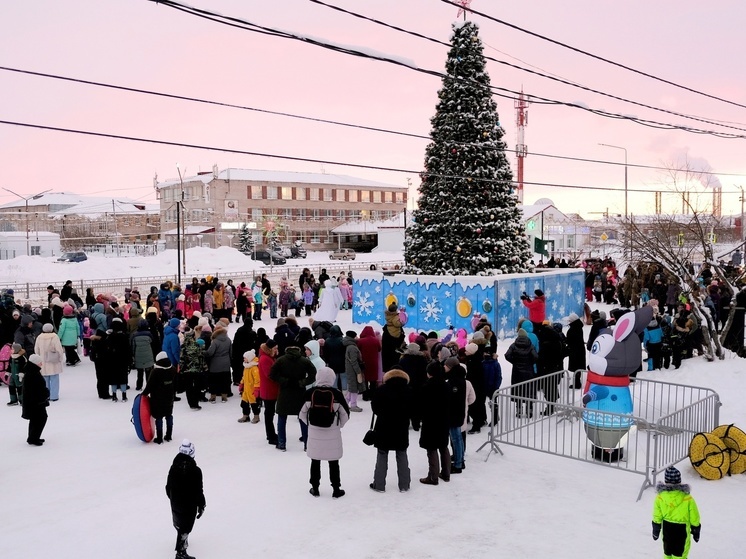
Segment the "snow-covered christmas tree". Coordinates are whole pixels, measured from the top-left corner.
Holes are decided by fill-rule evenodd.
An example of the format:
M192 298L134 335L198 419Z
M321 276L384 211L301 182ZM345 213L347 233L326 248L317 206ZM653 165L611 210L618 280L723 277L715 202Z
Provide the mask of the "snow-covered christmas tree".
M255 245L254 238L251 231L244 223L239 233L239 251L245 254L250 254L254 251Z
M484 275L529 271L530 247L523 229L521 216L513 189L513 177L505 151L504 131L500 125L496 104L493 99L477 25L468 21L454 24L450 50L446 63L447 75L443 80L435 115L432 119L431 142L426 148L425 169L421 176L419 207L413 214L413 224L407 231L405 243L405 259L407 272L423 274Z

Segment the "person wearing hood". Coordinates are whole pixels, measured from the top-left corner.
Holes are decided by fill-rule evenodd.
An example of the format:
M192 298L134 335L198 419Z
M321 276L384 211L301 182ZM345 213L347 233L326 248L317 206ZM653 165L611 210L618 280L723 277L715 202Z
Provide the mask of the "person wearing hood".
M351 411L356 412L362 412L362 408L357 405L358 394L364 392L365 388L365 380L363 371L364 365L361 353L356 341L357 333L351 330L346 332L343 342L345 349L345 372L347 380L347 389L346 396L349 402Z
M157 298L162 316L164 321L169 319L175 307L175 300L173 292L169 288L168 283L162 283L157 293Z
M63 369L63 355L64 351L59 338L54 331L52 324L45 324L42 333L37 337L35 342L34 353L40 356L42 360L41 373L49 390L51 402L59 400L59 376Z
M91 310L90 323L90 327L93 332L90 337L89 359L94 362L95 371L97 382L97 387L98 399L111 400L111 394L109 390L108 373L106 366L106 342L107 334L106 319L104 313L104 305L96 302Z
M108 331L105 339L104 350L104 362L109 379L109 384L111 391L111 401L118 402L117 389L121 390L122 394L122 402L127 402L127 396L126 392L130 367L132 360L130 341L125 331L125 324L121 319L115 318L112 323L112 329Z
M28 361L24 350L19 344L13 343L11 347L11 353L8 365L9 374L8 383L10 401L6 405L13 406L21 404L23 399L22 392L22 386L23 372Z
M648 354L647 367L647 371L658 370L662 368L662 355L663 333L657 317L654 317L645 330L643 334L643 346Z
M19 328L15 331L14 335L13 342L19 344L24 350L27 356L29 356L35 352L36 335L33 331L34 320L32 316L28 315L24 315L21 319Z
M73 309L70 305L66 305L63 309L63 317L57 334L65 353L65 364L68 366L76 366L81 360L77 351L78 341L82 334L80 323L74 313Z
M566 339L568 350L568 369L573 375L573 386L576 390L582 388L581 380L582 373L586 368L586 349L583 331L583 322L576 313L571 313L568 318L569 327L566 334Z
M29 421L27 444L40 447L46 441L41 436L48 419L48 415L46 409L49 404L49 390L41 374L42 360L38 354L34 354L29 357L23 373L22 388L23 395L22 408L22 417Z
M310 340L304 344L305 354L308 359L312 362L317 372L322 368L326 367L327 365L321 357L320 354L320 345L318 341L314 340Z
M372 411L376 418L374 426L375 438L374 446L377 450L377 455L374 473L374 481L370 484L370 488L378 492L385 492L389 452L394 451L396 456L398 489L401 493L410 490L411 478L407 452L409 444L409 426L411 413L413 409L411 391L409 387L409 377L406 372L400 369L392 369L383 375L383 382L373 395L371 402Z
M180 325L180 320L177 318L171 318L164 330L163 341L161 350L166 352L169 359L173 365L178 366L180 358L180 341L179 337Z
M130 341L133 358L133 365L137 372L136 390L142 390L144 380L149 374L151 369L154 365L154 358L152 350L152 336L149 330L148 323L144 319L140 319L135 333L131 335Z
M278 319L273 339L277 343L278 353L280 356L284 355L286 348L292 345L295 345L295 337L299 334L300 330L297 325L297 323L293 317L286 317L285 319L281 318Z
M343 342L343 334L340 326L335 324L331 327L328 338L325 341L322 350L322 355L324 360L335 372L337 379L336 388L344 392L347 390L347 382L345 370L345 348Z
M127 326L127 332L130 337L138 330L139 324L141 320L143 320L142 312L139 308L135 306L131 306L129 313L129 317L126 324Z
M261 382L259 370L259 361L254 350L249 350L244 353L243 358L243 363L244 367L243 374L239 389L241 400L242 417L237 420L240 423L252 422L254 425L260 421L261 402L260 395L260 388ZM251 412L255 413L253 419L251 417Z
M554 411L553 403L559 399L558 386L559 378L553 374L564 369L564 358L566 354L566 345L561 334L561 325L557 324L557 329L547 321L537 331L537 335L540 339L540 351L538 352L537 373L540 378L539 387L542 391L547 402L546 408L541 413L545 416L551 415Z
M535 376L535 367L538 360L538 353L529 339L525 330L520 327L517 337L505 353L505 359L512 364L511 385L515 385L534 380ZM514 386L511 391L516 407L516 417L520 418L526 416L530 418L533 416L533 404L523 399L536 399L536 383L530 382L519 387Z
M315 320L313 318L309 318L309 326L313 333L315 339L319 340L328 338L330 334L331 329L333 326L332 322Z
M209 399L210 403L215 403L217 395L220 394L223 403L227 402L228 394L230 391L231 381L230 362L232 342L227 334L227 329L217 324L211 336L211 342L206 352L206 357L208 365L209 389L211 394Z
M449 434L453 453L452 457L451 474L458 474L462 472L464 467L465 439L464 433L467 431L469 408L478 399L471 382L466 377L467 370L459 361L457 357L449 357L444 364L448 394L448 412Z
M424 485L438 485L439 478L446 482L450 481L451 467L451 458L448 450L449 432L449 399L448 388L445 381L445 373L442 365L436 361L431 361L427 368L427 380L422 390L422 422L419 441L419 446L427 451L428 463L428 475L419 481Z
M276 446L278 450L285 451L287 442L286 427L288 416L298 415L305 401L306 387L315 382L316 369L310 360L301 353L301 349L295 346L289 346L286 350L285 355L279 357L273 364L268 377L279 385L279 391L276 404L276 410L278 417L278 441ZM300 420L301 436L305 449L308 433L307 424Z
M363 394L363 401L369 401L377 386L382 370L381 356L382 344L380 337L374 331L370 325L364 327L357 342L358 346L360 350L364 366L364 374L367 388Z
M294 341L294 345L301 347L305 346L305 344L313 339L313 333L309 327L302 327L296 336Z
M151 415L155 420L156 428L156 436L153 441L157 444L161 444L164 440L169 443L172 439L173 427L173 407L175 395L175 383L176 369L169 360L166 352L160 352L156 357L155 363L148 377L143 394L149 395ZM163 431L163 418L166 418L166 433L164 438Z
M388 307L384 314L386 323L383 329L382 338L382 345L381 356L383 373L396 366L399 359L399 355L398 351L404 343L404 337L403 326L397 304L392 302Z
M472 385L472 390L476 395L468 407L468 414L472 420L472 425L469 434L476 434L480 433L481 429L487 422L487 414L485 406L485 402L487 395L485 385L485 378L483 366L483 354L479 349L479 345L471 341L464 349L465 357L466 377L467 381Z
M591 317L593 321L586 346L586 350L590 351L596 338L597 338L601 330L605 329L608 325L605 312L603 311L594 310L591 314Z
M667 559L687 558L691 547L691 538L696 542L700 540L701 526L701 519L696 502L690 493L690 488L688 484L682 484L680 471L672 466L665 470L665 483L657 483L657 495L654 502L652 525L652 536L655 541L662 535L664 556Z
M529 320L533 323L535 328L538 328L546 318L546 299L542 289L536 289L534 292L534 298L532 299L525 293L520 297L523 304L528 310L529 316Z
M257 336L252 327L252 323L248 323L244 322L235 332L232 341L231 365L232 373L232 378L234 385L238 385L244 375L244 354L250 350L254 350L256 355L256 346Z
M337 377L330 367L322 367L316 372L315 386L306 392L305 401L299 413L299 419L308 426L307 445L307 455L311 460L310 472L311 496L320 497L319 488L321 476L321 460L329 461L330 482L333 489L332 497L336 499L345 495L345 491L341 489L341 483L339 461L343 455L343 446L341 430L349 419L349 409L343 394L333 387Z
M203 490L203 478L201 469L197 465L195 459L195 445L190 441L184 438L170 468L165 489L170 502L174 527L177 531L176 548L176 559L195 559L187 554L188 542L188 537L192 530L196 519L200 518L204 512L206 506L206 502Z
M259 396L264 406L264 418L266 437L268 444L275 446L278 444L278 439L274 425L274 419L277 399L279 392L279 385L273 380L269 376L277 355L276 343L272 340L267 339L259 348L258 369L260 379L259 384Z

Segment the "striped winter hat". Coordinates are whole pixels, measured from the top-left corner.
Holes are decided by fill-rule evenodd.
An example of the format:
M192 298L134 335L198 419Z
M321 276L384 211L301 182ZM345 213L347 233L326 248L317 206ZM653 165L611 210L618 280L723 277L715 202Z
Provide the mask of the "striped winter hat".
M665 483L673 485L681 484L681 475L679 470L672 466L665 469Z
M188 439L184 439L181 444L179 448L179 453L188 455L194 459L195 453L195 447L193 443Z

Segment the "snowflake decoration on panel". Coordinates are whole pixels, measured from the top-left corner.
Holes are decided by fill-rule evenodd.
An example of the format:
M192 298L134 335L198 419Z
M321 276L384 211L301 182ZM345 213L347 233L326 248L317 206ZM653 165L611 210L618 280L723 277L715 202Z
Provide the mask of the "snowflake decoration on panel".
M361 293L363 294L358 293L357 298L354 302L354 306L358 308L360 313L369 316L371 315L374 304L373 300L370 297L370 293L368 292Z
M375 290L376 293L381 293L382 290L380 285L376 285Z
M375 317L378 322L381 322L382 318L383 317L379 314L377 314L376 317Z
M503 300L507 298L507 292L505 288L500 288L498 292L498 295L499 299Z
M522 291L520 292L525 292L527 288L527 285L525 281L521 281L519 284L519 289Z
M431 301L428 301L428 297L426 295L422 300L422 304L419 309L420 313L423 313L423 322L429 322L431 318L435 324L440 321L439 315L443 313L443 308L438 306L438 301L437 297L433 296Z
M446 326L450 326L452 325L452 321L450 316L446 316L445 318L445 322Z
M451 298L452 294L450 290L446 290L444 294L446 298Z
M567 296L569 297L573 297L573 295L574 295L572 286L569 286L568 284L567 291Z
M562 288L560 284L558 282L555 287L555 292L558 294L560 294L562 290Z

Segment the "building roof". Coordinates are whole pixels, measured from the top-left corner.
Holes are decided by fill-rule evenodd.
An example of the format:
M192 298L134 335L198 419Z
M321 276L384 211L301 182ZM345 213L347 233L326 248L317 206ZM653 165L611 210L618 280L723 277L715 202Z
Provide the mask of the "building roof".
M84 215L94 219L106 213L152 213L157 214L159 210L159 204L147 204L126 198L101 197L80 195L75 193L55 192L50 192L28 200L28 207L43 206L49 206L49 217L59 218L65 215L73 214ZM27 203L23 200L19 199L0 205L0 209L16 208L24 210Z
M396 217L386 220L379 220L373 221L367 220L349 221L338 226L331 230L331 233L338 234L358 234L360 235L375 234L382 229L403 229L405 220L404 217L404 212L400 212Z
M211 226L188 226L184 228L184 234L189 235L193 235L211 233L215 233L215 227ZM162 231L162 235L177 235L179 231L175 228L167 231Z
M27 234L25 231L2 231L0 234L0 238L13 239L21 239L26 240ZM60 235L56 233L44 231L31 231L29 234L29 239L36 239L40 237L49 238L54 238L59 239Z
M268 183L300 183L343 186L363 186L381 188L397 188L404 189L408 187L389 184L345 175L318 173L283 171L261 170L230 168L218 172L218 179ZM200 181L206 185L215 179L212 173L207 173L190 177L185 177L181 179L171 179L158 183L158 188L167 187L189 182Z

